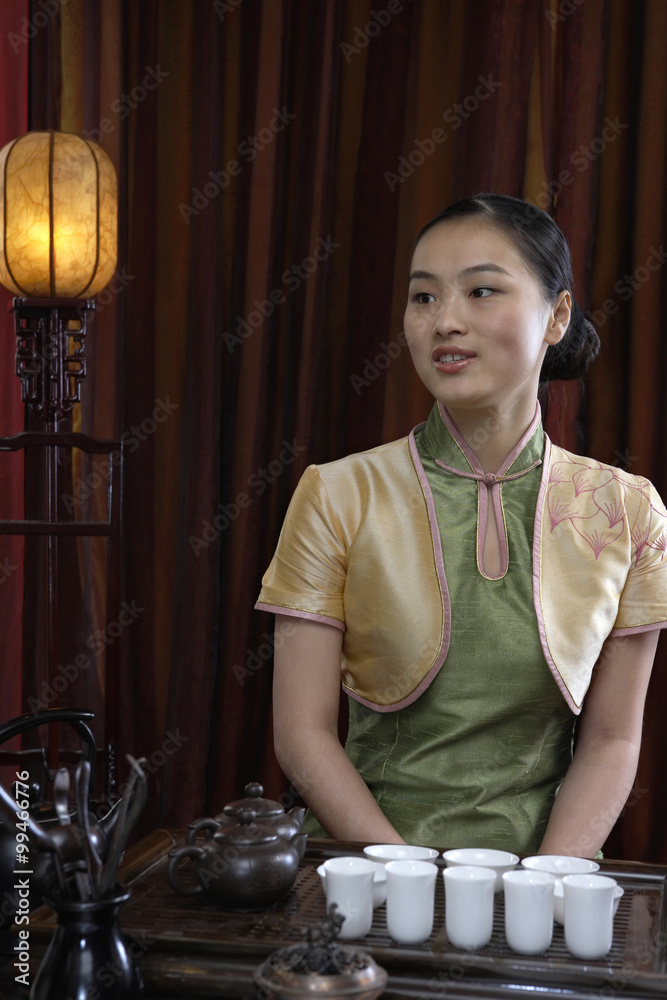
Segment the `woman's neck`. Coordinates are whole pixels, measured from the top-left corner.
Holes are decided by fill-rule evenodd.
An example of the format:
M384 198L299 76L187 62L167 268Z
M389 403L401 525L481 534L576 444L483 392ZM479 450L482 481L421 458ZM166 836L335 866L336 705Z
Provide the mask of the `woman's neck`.
M483 470L492 473L497 472L529 428L534 419L536 402L534 401L529 413L526 405L516 409L491 407L482 410L470 409L459 409L446 406L447 410L462 436L477 458Z

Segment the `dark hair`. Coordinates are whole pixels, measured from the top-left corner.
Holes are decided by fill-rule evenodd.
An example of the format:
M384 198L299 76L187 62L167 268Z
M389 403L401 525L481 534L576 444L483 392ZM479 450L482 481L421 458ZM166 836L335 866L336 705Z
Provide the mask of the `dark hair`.
M547 301L553 301L561 291L567 290L572 294L573 278L570 250L563 232L548 214L531 203L509 196L490 193L481 193L469 198L458 201L446 208L420 230L416 243L432 228L443 222L464 218L476 218L481 222L487 222L497 227L509 238L526 265L538 278ZM600 342L596 330L583 314L572 295L572 309L570 321L565 335L558 344L548 346L540 374L540 383L554 379L569 380L584 376L600 350Z

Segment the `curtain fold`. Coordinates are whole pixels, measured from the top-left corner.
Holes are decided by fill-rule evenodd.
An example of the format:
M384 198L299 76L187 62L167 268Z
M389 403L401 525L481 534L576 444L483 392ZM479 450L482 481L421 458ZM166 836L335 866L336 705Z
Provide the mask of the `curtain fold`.
M3 534L0 538L0 664L2 720L12 718L22 713L22 631L16 625L21 619L23 600L23 538ZM27 0L8 0L0 8L0 33L3 43L0 47L0 90L6 97L0 109L0 149L26 131L28 127L28 63L29 41L27 28L29 11ZM0 436L12 436L25 428L20 384L15 372L16 338L14 334L14 318L11 310L12 294L0 286ZM24 517L23 478L23 456L0 452L0 519L15 519ZM10 772L9 782L14 780L15 774ZM4 781L4 774L0 773L0 781Z
M662 0L588 0L565 15L560 4L515 0L219 0L184 4L176 0L70 0L30 42L30 127L84 129L112 155L120 180L120 245L116 286L96 318L79 426L99 436L126 435L124 598L141 610L121 636L120 749L152 760L151 797L145 823L185 823L237 797L246 781L260 779L274 798L287 787L271 748L272 619L251 609L302 469L403 435L429 412L428 396L414 374L401 334L407 272L415 231L454 198L488 188L531 199L553 213L573 246L577 298L599 326L604 352L586 385L555 385L550 392L545 421L556 442L651 477L665 495L664 272L645 263L661 251L665 226L665 6ZM664 671L655 670L638 786L646 786L609 841L619 856L667 861L667 823L659 776L665 748L657 714Z
M664 240L667 224L667 199L664 186L667 175L667 67L664 56L667 33L667 7L658 0L649 0L638 7L626 2L611 5L604 117L610 142L600 157L601 184L596 221L598 227L593 265L593 317L599 329L604 351L592 372L591 399L585 414L596 456L652 480L664 499L667 495L665 420L667 390L664 317L667 305ZM667 813L664 797L658 793L660 761L664 760L667 747L661 708L667 696L667 647L663 638L659 646L648 695L642 753L634 792L610 840L608 852L620 856L667 858ZM619 217L614 226L614 209Z

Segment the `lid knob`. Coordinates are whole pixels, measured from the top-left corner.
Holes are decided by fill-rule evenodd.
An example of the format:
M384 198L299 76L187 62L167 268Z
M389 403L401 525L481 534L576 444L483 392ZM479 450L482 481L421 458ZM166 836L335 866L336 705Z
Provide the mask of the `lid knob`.
M238 812L237 818L240 824L246 826L255 823L257 816L256 812L251 809L243 809Z

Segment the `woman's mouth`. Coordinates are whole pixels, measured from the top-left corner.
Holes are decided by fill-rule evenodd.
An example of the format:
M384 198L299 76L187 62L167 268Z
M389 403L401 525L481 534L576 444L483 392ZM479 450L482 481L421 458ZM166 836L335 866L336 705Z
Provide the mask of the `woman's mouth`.
M467 368L475 360L476 356L474 353L466 350L456 350L439 347L433 352L432 357L433 362L437 370L449 374L454 374Z

